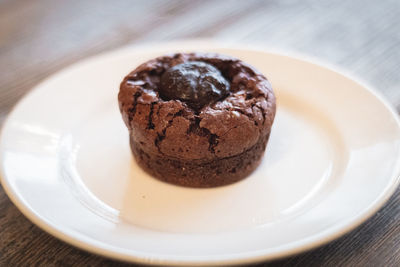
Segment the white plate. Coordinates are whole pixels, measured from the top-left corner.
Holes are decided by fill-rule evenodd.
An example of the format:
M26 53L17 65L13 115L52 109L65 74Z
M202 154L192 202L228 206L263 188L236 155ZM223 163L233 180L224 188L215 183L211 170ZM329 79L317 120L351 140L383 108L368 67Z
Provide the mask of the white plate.
M179 42L174 43L127 48L93 58L74 65L44 81L19 103L5 123L0 144L2 183L7 193L18 208L32 221L46 231L71 244L95 253L132 262L187 265L236 264L270 259L296 253L325 243L349 231L370 217L390 196L399 182L400 136L399 120L391 107L371 90L338 73L314 64L285 56L253 50L226 48L211 43ZM169 185L154 179L139 169L132 159L128 143L128 133L118 110L117 95L121 79L141 62L168 52L183 51L214 51L238 57L255 66L270 79L278 98L278 110L269 144L262 165L247 179L229 186L211 189L191 189Z

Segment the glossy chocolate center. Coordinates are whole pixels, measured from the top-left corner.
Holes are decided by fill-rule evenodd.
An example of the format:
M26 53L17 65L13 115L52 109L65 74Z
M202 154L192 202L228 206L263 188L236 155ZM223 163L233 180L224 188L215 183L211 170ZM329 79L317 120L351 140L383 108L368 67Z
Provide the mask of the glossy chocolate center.
M159 92L162 97L168 99L178 99L187 103L191 107L197 110L201 109L205 105L216 101L226 96L229 92L230 83L222 76L220 71L212 65L203 62L195 61L188 62L177 65L167 70L161 77L161 85L159 89Z

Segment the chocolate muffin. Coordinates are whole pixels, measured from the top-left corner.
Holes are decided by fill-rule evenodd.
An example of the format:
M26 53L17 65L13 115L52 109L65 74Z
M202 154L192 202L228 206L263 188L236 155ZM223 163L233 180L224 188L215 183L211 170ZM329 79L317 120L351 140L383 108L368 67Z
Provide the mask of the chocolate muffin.
M121 84L118 99L123 119L129 130L131 150L138 164L146 171L160 180L177 185L193 187L213 187L229 184L244 178L258 166L267 144L276 110L275 97L270 84L264 76L252 67L238 59L217 54L201 53L180 53L156 58L142 64L125 77Z

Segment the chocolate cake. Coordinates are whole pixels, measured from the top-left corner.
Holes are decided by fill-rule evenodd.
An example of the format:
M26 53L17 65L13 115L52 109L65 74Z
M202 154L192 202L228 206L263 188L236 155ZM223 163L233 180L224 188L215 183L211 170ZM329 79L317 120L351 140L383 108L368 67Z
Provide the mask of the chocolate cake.
M263 75L252 67L238 59L217 54L189 53L179 53L153 59L142 64L125 77L121 84L118 99L123 119L129 130L131 150L138 164L146 171L162 181L183 186L196 187L211 187L229 184L244 178L258 166L267 144L276 110L275 99L270 83Z

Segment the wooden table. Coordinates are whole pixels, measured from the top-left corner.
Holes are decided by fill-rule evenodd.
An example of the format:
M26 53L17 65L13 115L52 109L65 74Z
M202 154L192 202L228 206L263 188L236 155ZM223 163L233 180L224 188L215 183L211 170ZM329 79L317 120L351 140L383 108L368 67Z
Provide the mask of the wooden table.
M1 123L13 105L36 84L49 75L78 60L100 52L107 51L127 44L188 38L212 38L232 43L239 42L255 43L266 48L272 47L305 54L339 66L364 80L382 92L396 108L400 109L400 1L395 0L389 1L277 1L166 1L156 0L134 1L89 1L71 0L67 1L45 0L32 1L26 0L0 0L0 117ZM395 194L379 212L364 224L345 236L327 245L303 254L260 265L268 266L400 266L400 190ZM124 264L87 253L65 244L37 228L20 213L0 188L0 266L120 266Z

